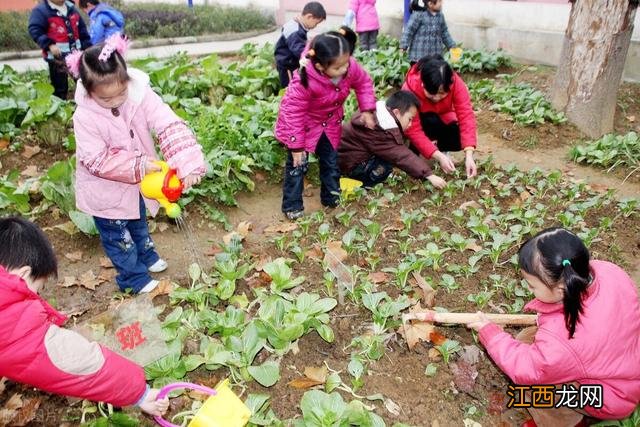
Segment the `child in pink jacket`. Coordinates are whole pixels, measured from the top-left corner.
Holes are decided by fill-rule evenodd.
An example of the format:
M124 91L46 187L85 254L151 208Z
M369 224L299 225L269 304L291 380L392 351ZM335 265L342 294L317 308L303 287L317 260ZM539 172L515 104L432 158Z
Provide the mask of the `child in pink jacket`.
M93 216L105 251L118 272L116 280L121 290L130 289L133 293L150 292L159 282L151 278L149 272L161 272L167 268L167 263L159 257L150 238L146 220L146 207L154 216L160 207L156 201L142 198L139 183L146 173L159 170L152 131L156 134L162 154L169 165L176 169L186 189L198 183L206 170L201 148L191 130L150 87L148 76L141 71L127 68L123 56L128 42L116 34L103 43L68 57L68 65L71 72L79 77L75 97L77 108L73 116L77 159L76 182L76 203L80 210Z
M0 218L0 279L0 372L0 376L52 393L111 403L116 406L137 405L143 411L152 415L162 415L169 407L168 399L156 400L159 390L149 388L146 384L144 370L140 366L94 342L90 342L77 333L61 327L68 318L54 309L38 294L50 276L57 276L57 265L56 258L50 243L45 235L34 223L19 217Z
M480 320L467 325L480 332L480 340L493 360L509 377L514 383L521 385L563 385L565 390L576 389L576 407L528 408L534 422L527 422L527 426L573 426L581 422L584 415L600 419L620 419L629 415L640 402L640 301L636 286L630 277L619 267L609 262L591 260L587 249L576 235L562 228L551 228L541 232L523 244L518 254L521 273L535 297L524 309L538 312L538 326L532 343L519 342L479 312ZM590 385L601 386L602 394L586 403L583 392ZM563 395L555 392L556 402Z
M379 19L376 9L376 0L350 0L348 10L344 20L344 26L351 26L354 16L356 21L356 30L360 43L361 50L369 50L377 48L377 36L380 28Z
M351 90L354 89L357 97L363 123L370 128L374 127L375 98L372 80L365 70L352 58L356 37L355 33L347 27L342 27L339 32L329 32L316 36L305 56L307 62L294 77L287 89L281 102L277 121L275 127L275 137L289 149L284 174L282 212L291 220L302 217L304 210L302 197L304 177L307 171L307 153L315 153L319 162L321 189L321 201L324 206L331 207L337 206L340 193L339 182L340 173L337 162L337 148L340 141L344 116L343 105Z

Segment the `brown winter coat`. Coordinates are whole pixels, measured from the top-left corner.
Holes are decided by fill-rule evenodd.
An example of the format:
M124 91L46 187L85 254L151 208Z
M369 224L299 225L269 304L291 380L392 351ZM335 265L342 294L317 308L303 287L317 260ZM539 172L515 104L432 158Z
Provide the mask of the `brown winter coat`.
M342 174L349 175L355 167L375 156L401 169L414 178L423 179L432 174L431 170L424 159L409 149L404 143L403 134L395 117L386 107L384 101L378 101L376 105L376 119L377 123L375 129L370 129L361 124L361 113L356 113L349 122L344 125L340 145L338 149L338 163Z

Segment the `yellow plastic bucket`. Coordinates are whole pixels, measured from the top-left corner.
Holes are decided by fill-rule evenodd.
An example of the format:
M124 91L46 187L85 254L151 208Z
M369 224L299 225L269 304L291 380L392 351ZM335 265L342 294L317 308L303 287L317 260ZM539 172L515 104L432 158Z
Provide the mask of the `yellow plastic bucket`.
M347 196L353 193L354 189L362 186L363 184L361 181L349 178L344 177L340 177L340 188L344 196Z

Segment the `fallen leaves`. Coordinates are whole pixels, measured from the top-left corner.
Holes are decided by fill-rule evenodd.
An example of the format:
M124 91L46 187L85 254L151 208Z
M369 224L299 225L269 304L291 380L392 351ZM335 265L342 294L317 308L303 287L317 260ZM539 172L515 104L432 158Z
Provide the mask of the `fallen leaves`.
M77 262L82 260L83 256L83 252L81 251L74 251L76 252L65 253L64 256L73 263Z
M435 291L418 272L414 271L412 274L415 280L417 285L420 289L422 293L421 298L422 296L423 303L425 304L425 308L429 308L433 307L436 292Z
M439 346L443 344L447 341L447 338L443 335L434 330L429 334L429 341L433 343L434 345Z
M387 273L383 272L372 272L367 276L369 281L374 284L387 283L389 280L389 276Z
M63 280L59 285L66 288L78 285L90 290L94 291L96 287L104 283L112 280L115 275L115 270L111 269L103 269L98 276L91 270L86 271L78 277L72 276L65 276Z
M95 290L96 287L101 284L100 280L94 274L93 270L89 270L79 276L79 285L91 290Z
M291 222L281 222L283 223L274 224L269 226L264 229L264 232L268 234L271 233L286 233L297 229L298 227L297 223Z
M99 260L100 267L105 268L112 268L114 267L111 261L108 257L102 256Z
M450 368L454 376L454 383L457 389L467 393L471 393L475 385L475 381L478 375L475 365L470 364L462 360L450 363Z
M343 262L348 256L347 252L342 247L342 241L329 241L326 245L326 252L325 256L330 253L340 262Z
M465 210L468 208L480 209L482 207L481 206L477 201L473 200L474 201L469 201L462 203L459 207L459 209L464 211Z
M245 239L249 234L253 226L251 222L245 221L241 221L238 225L235 230L223 236L223 240L226 245L229 245L234 238L241 241Z
M328 374L328 370L326 366L323 366L319 368L309 367L305 367L304 376L295 379L289 382L288 385L297 389L307 389L315 386L324 384L326 380Z
M37 145L33 146L25 145L23 151L22 156L27 159L30 159L37 154L41 152L41 148Z
M39 175L38 168L36 165L30 165L25 168L25 169L21 171L21 175L28 177L35 177Z
M14 393L0 410L0 425L24 426L25 425L34 419L38 408L41 402L41 398L27 398L23 399L21 394L17 393Z
M411 350L421 341L430 342L430 334L435 331L435 326L431 323L422 321L412 320L410 321L403 321L403 323L400 327L398 332L403 336L410 350ZM409 313L418 313L424 311L420 304L417 304L411 308L410 307Z

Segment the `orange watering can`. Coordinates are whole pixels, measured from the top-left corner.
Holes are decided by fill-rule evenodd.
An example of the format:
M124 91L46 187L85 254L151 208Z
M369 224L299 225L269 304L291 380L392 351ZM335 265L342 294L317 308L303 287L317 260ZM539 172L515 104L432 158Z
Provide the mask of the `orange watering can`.
M168 167L170 166L165 161L155 161L161 167L161 171L149 173L145 175L140 184L141 192L144 197L157 200L165 210L168 217L173 218L178 218L181 214L181 208L176 202L181 196L184 187L177 175L177 169Z
M182 389L186 388L202 392L210 395L187 426L190 427L242 427L246 425L251 417L252 413L240 399L228 386L228 379L224 379L214 390L201 385L190 383L180 382L167 385L161 389L157 397L159 399L165 398L169 392L175 389ZM162 417L157 416L153 418L161 427L180 427L163 419Z

